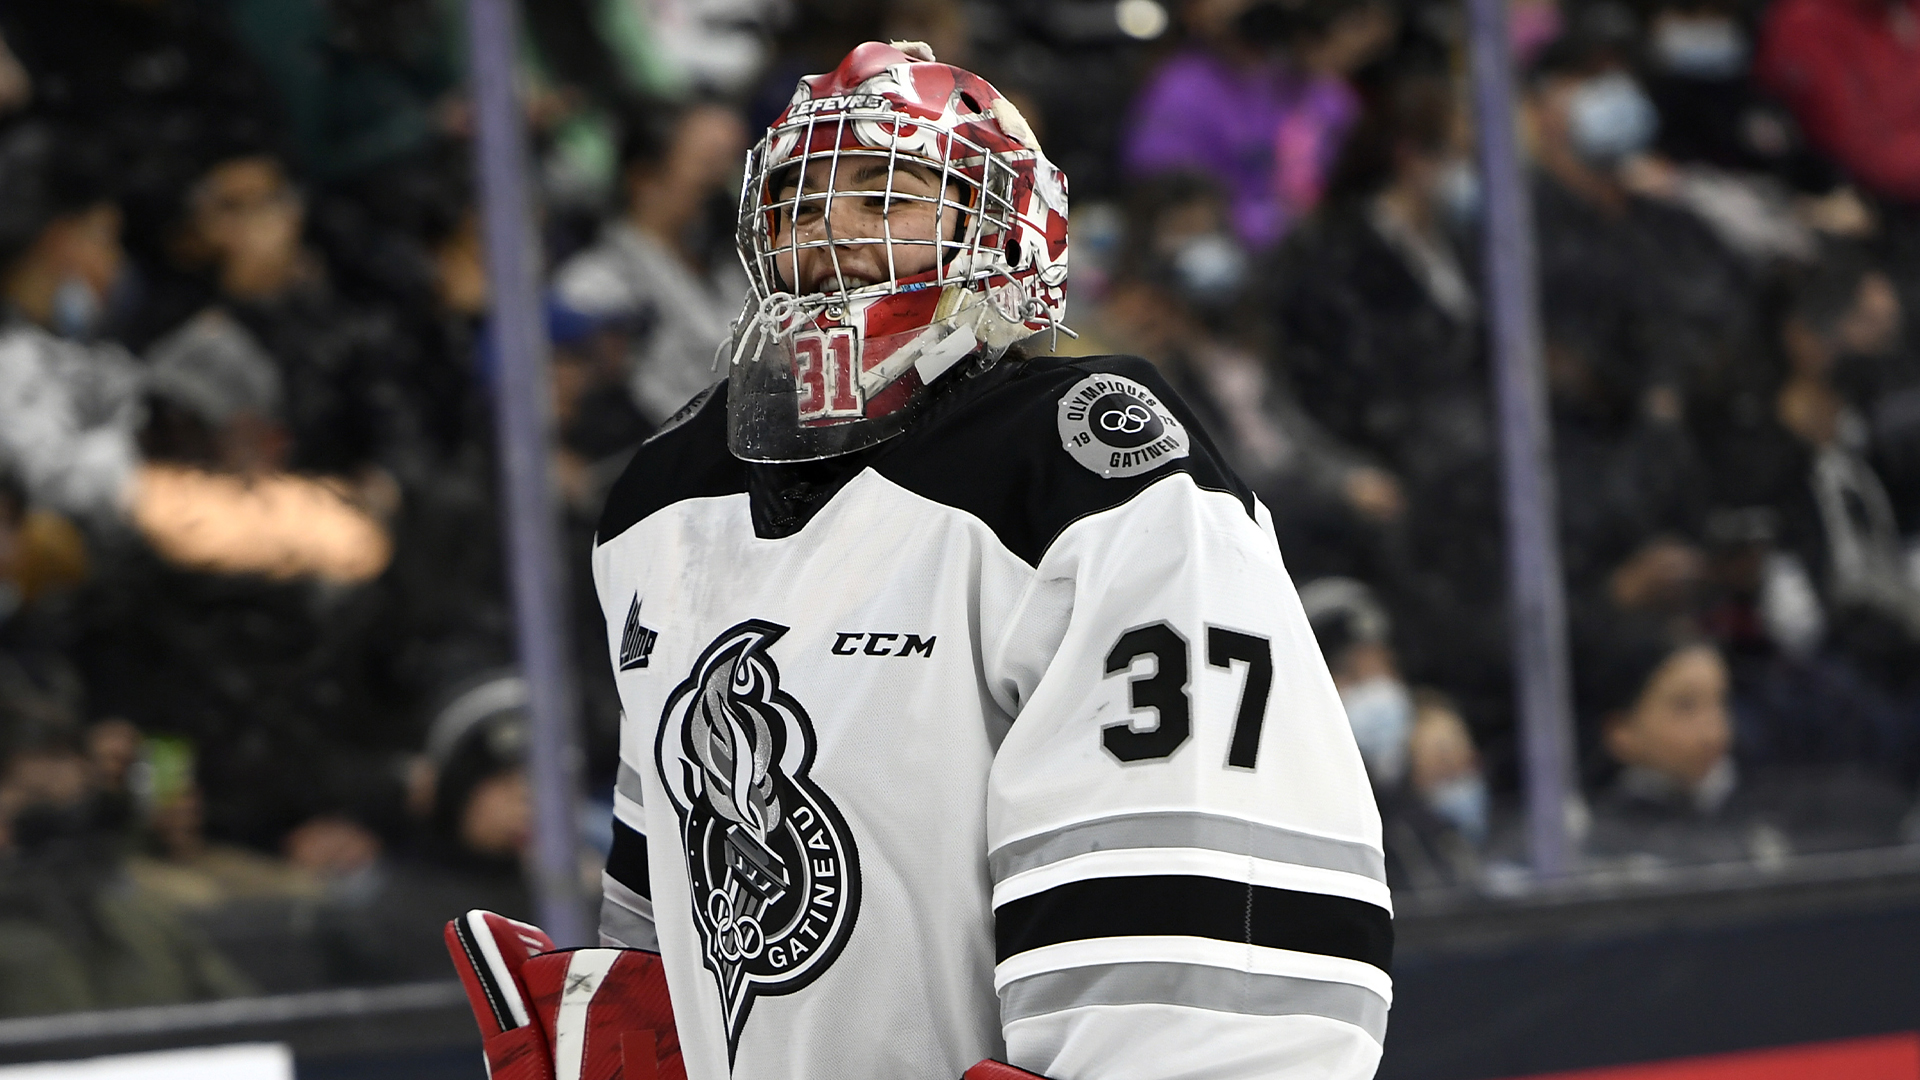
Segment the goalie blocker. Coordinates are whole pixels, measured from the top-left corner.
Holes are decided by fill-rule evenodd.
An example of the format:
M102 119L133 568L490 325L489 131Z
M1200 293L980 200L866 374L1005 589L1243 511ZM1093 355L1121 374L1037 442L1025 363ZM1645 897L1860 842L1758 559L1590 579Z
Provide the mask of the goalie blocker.
M658 954L641 950L609 948L554 949L552 940L538 928L480 909L448 922L444 937L479 1027L490 1080L686 1080L664 974ZM1032 1073L995 1061L983 1061L966 1072L962 1080L1045 1080Z

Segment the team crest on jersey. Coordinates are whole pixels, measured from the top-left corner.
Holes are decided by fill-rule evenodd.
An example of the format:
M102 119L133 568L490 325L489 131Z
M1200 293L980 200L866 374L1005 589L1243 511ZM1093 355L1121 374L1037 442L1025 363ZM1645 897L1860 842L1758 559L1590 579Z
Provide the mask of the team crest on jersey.
M1059 400L1058 423L1063 449L1084 467L1105 478L1132 477L1189 454L1189 438L1180 422L1149 389L1137 382L1117 375L1097 374L1080 380Z
M835 959L853 928L859 905L858 857L851 834L837 809L808 776L816 748L812 722L800 703L781 689L779 671L768 650L788 627L751 619L724 631L704 649L688 677L669 695L655 749L656 765L679 818L688 865L693 919L701 938L704 964L714 975L727 1023L729 1054L734 1052L755 998L796 992L815 980Z

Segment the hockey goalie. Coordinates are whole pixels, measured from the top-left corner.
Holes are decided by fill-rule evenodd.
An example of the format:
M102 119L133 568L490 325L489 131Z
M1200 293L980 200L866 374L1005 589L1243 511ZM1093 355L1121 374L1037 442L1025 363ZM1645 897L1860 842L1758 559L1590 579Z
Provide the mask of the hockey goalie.
M866 43L829 73L806 78L747 159L736 240L754 290L719 360L726 376L643 445L611 495L598 529L593 566L624 711L613 849L605 873L600 948L557 953L537 930L477 911L450 925L449 940L475 1002L495 1079L942 1080L1037 1075L1064 1080L1364 1079L1377 1068L1390 1002L1391 913L1376 809L1346 719L1280 556L1270 519L1151 365L1130 357L1040 358L1023 346L1062 331L1068 248L1066 183L1014 106L978 76L938 62L923 45Z

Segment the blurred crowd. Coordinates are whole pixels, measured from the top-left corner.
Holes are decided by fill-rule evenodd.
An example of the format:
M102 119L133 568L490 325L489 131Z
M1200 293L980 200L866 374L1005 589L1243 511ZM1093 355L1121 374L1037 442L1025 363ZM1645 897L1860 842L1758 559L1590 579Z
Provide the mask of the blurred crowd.
M486 277L475 205L461 5L440 0L70 0L0 8L0 1016L443 976L439 923L468 905L528 915L519 866L529 835L524 682L515 674L497 517ZM1491 381L1462 5L1448 0L527 0L521 65L546 254L556 483L563 498L590 793L584 849L605 850L618 712L585 559L600 501L634 446L703 386L747 290L732 238L742 154L793 88L867 38L921 40L1013 97L1074 185L1068 353L1138 353L1162 368L1268 507L1380 797L1395 887L1497 891L1523 860L1496 405ZM1914 0L1509 0L1536 257L1583 794L1568 814L1586 871L1643 876L1710 861L1780 866L1812 853L1920 842L1920 1Z

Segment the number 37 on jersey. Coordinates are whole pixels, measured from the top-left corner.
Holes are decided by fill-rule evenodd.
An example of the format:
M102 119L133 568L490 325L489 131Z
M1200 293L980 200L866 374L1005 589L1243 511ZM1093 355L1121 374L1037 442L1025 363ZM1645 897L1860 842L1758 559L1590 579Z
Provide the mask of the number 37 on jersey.
M1128 673L1130 719L1103 727L1102 744L1114 758L1129 763L1167 759L1190 739L1194 720L1189 688L1192 664L1189 641L1164 620L1123 631L1104 659L1104 673L1108 678ZM1243 683L1235 712L1226 767L1251 770L1256 766L1262 724L1272 688L1273 664L1269 639L1217 626L1206 626L1204 637L1205 661L1210 667L1243 670Z

